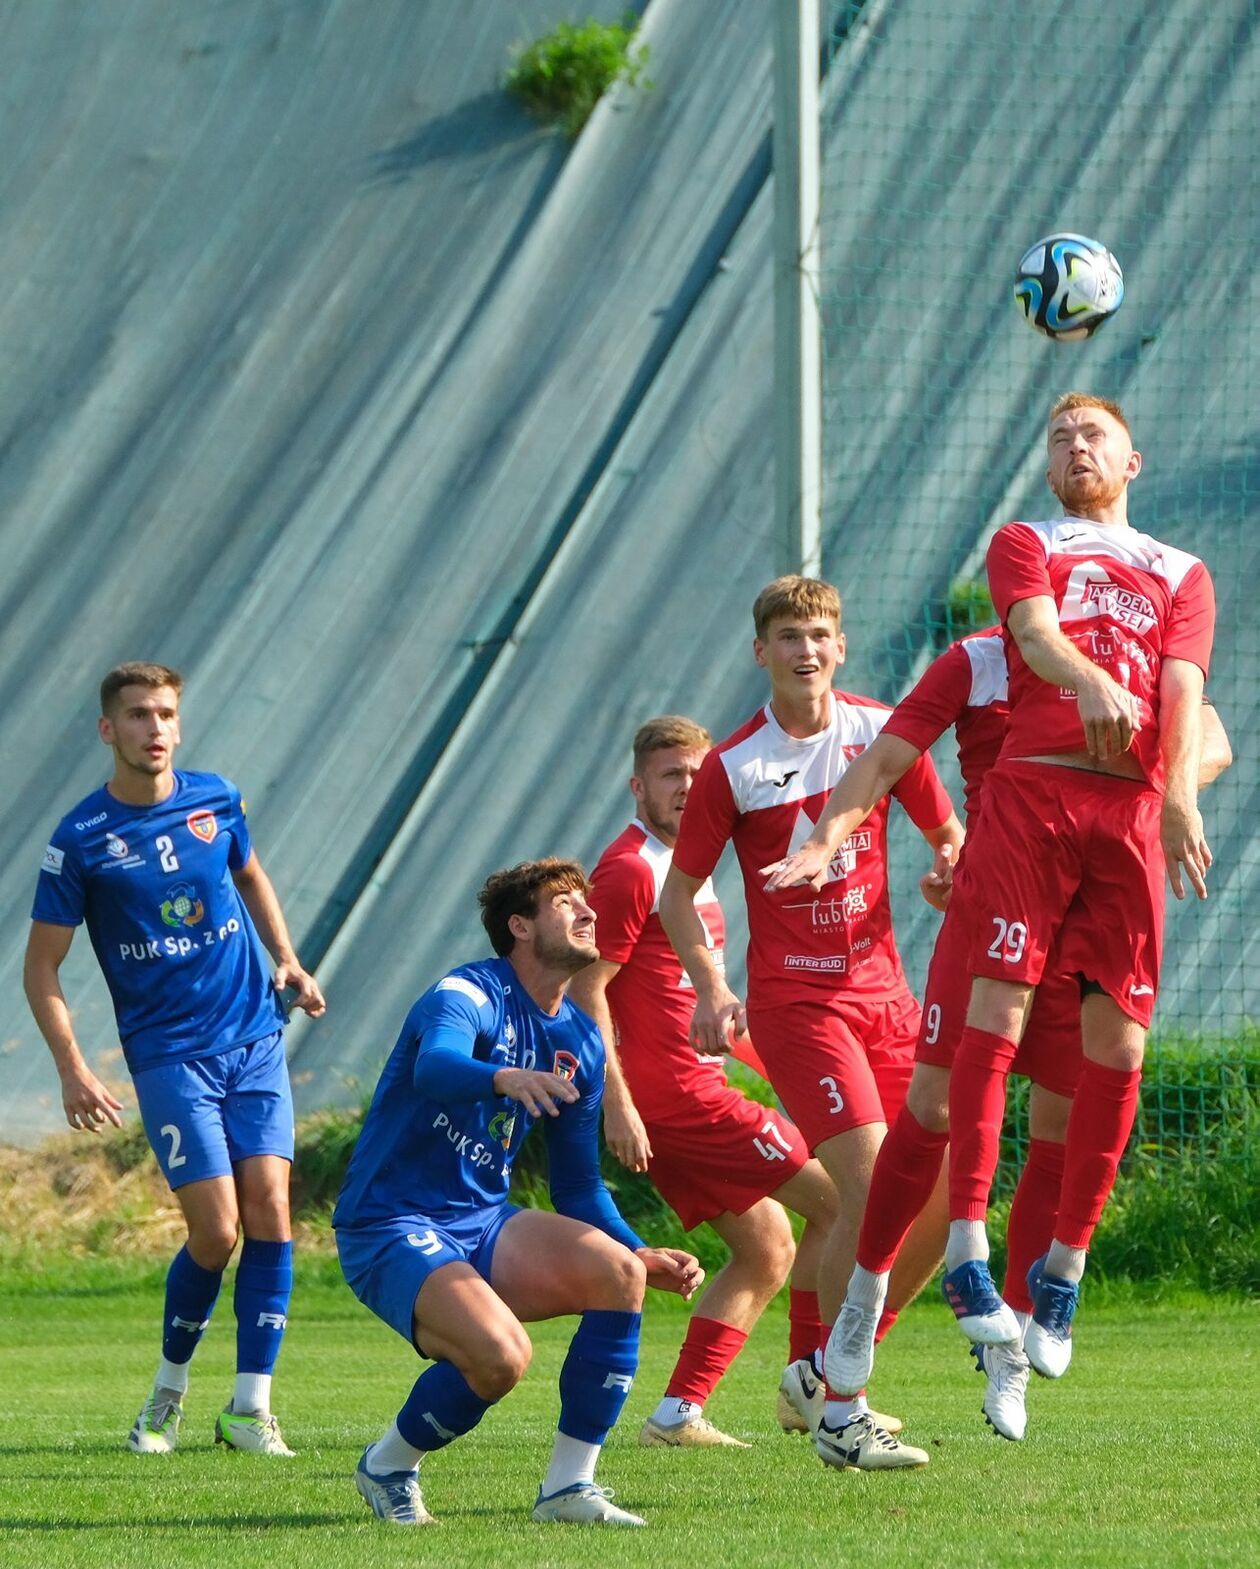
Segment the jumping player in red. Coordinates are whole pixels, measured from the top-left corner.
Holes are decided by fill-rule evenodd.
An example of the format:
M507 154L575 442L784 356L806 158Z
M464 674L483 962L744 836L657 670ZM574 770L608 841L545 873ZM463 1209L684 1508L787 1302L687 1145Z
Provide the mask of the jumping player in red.
M633 740L635 819L605 850L593 874L589 901L596 914L600 958L573 978L569 996L598 1022L609 1060L603 1126L608 1147L632 1170L645 1170L687 1230L707 1221L730 1249L730 1259L703 1290L663 1398L639 1435L646 1446L745 1446L704 1418L705 1403L744 1344L756 1321L791 1273L789 1359L780 1387L780 1420L788 1430L812 1431L822 1414L821 1376L814 1362L822 1335L817 1296L818 1257L839 1205L834 1187L791 1121L728 1084L722 1056L697 1056L689 1042L696 994L662 928L657 907L692 782L713 742L707 731L690 719L665 715L642 724ZM724 918L711 881L706 880L694 900L716 967L723 967ZM803 1216L807 1223L797 1248L784 1206Z
M749 1027L774 1087L840 1193L840 1214L824 1248L819 1273L821 1317L829 1323L851 1270L856 1236L878 1147L901 1106L911 1073L920 1012L907 986L892 934L885 864L886 805L832 859L824 890L765 892L761 867L790 853L810 835L826 798L852 761L875 739L890 711L883 705L830 688L845 649L837 590L815 579L785 576L763 590L754 607L754 656L771 678L768 704L706 758L693 787L659 906L662 923L697 991L692 1040L700 1052L722 1052ZM713 962L693 901L729 841L734 843L744 876L750 936L748 1013ZM850 1401L829 1400L814 1442L823 1461L841 1468L880 1469L926 1464L927 1453L900 1444L875 1425L860 1394ZM922 758L894 792L933 848L960 843L962 831L928 758ZM934 1270L940 1237L929 1217L905 1250L889 1295L894 1310L910 1298Z
M1195 557L1137 532L1128 522L1127 494L1142 465L1120 407L1093 395L1074 393L1059 399L1050 416L1048 481L1065 514L1045 522L1008 524L995 534L987 558L990 590L1007 634L1010 716L1001 755L986 779L983 815L968 850L967 884L972 909L971 1000L950 1083L950 1231L943 1288L965 1334L982 1345L1015 1342L1022 1327L992 1285L984 1223L1005 1103L1005 1082L1050 951L1059 970L1082 977L1083 1071L1068 1126L1058 1218L1050 1250L1028 1271L1033 1313L1023 1343L1035 1371L1060 1377L1071 1359L1071 1327L1087 1250L1133 1124L1145 1041L1158 985L1165 869L1180 899L1186 878L1201 899L1211 858L1197 804L1204 686L1214 634L1214 596L1208 571Z
M908 1230L939 1177L947 1143L949 1074L965 1020L971 986L964 848L929 968L915 1067L905 1104L879 1152L858 1243L857 1263L824 1359L828 1381L833 1389L859 1388L870 1378L875 1334L893 1262ZM931 665L913 690L897 705L878 738L838 783L810 840L790 858L767 869L769 889L809 884L821 876L836 846L859 827L867 812L949 728L955 729L969 833L975 829L983 778L1000 753L1008 715L1006 655L998 628L956 642ZM1032 1314L1025 1275L1050 1244L1057 1215L1068 1113L1081 1069L1079 979L1053 970L1042 977L1012 1070L1031 1078L1029 1153L1010 1210L1004 1297L1024 1326ZM991 1427L1003 1437L1019 1441L1026 1432L1025 1396L1030 1366L1021 1345L976 1346L977 1364L987 1380L982 1410ZM1206 784L1230 763L1228 742L1214 710L1205 707L1205 741L1200 782Z

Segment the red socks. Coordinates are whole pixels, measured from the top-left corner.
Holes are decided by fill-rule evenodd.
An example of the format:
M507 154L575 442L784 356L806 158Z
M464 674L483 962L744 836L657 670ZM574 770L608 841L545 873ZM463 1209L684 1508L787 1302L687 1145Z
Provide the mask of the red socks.
M949 1111L951 1153L949 1177L949 1219L982 1222L986 1217L989 1194L998 1159L1000 1136L1006 1105L1006 1080L1017 1049L1016 1041L969 1026L964 1029L951 1073Z
M890 1271L907 1233L928 1200L939 1174L950 1135L928 1131L904 1105L878 1151L857 1246L856 1261L873 1274Z
M1054 1239L1068 1248L1088 1248L1095 1227L1114 1184L1117 1168L1133 1126L1139 1097L1141 1070L1117 1070L1086 1059L1069 1118L1061 1194Z
M665 1392L666 1397L703 1404L747 1341L747 1333L715 1319L692 1316L678 1360Z
M1031 1313L1032 1305L1027 1288L1027 1272L1034 1261L1046 1253L1055 1235L1064 1167L1064 1145L1055 1142L1031 1139L1027 1157L1012 1203L1008 1225L1007 1267L1001 1296L1016 1311Z
M789 1362L810 1358L826 1338L819 1312L817 1292L789 1287Z

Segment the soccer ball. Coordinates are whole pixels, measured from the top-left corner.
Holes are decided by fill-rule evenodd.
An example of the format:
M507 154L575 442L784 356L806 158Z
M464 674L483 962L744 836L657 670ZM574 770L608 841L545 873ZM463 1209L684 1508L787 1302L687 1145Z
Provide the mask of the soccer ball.
M1124 295L1123 275L1115 257L1099 242L1078 234L1062 233L1044 237L1026 251L1018 266L1014 294L1030 327L1057 341L1074 341L1089 337L1120 308Z

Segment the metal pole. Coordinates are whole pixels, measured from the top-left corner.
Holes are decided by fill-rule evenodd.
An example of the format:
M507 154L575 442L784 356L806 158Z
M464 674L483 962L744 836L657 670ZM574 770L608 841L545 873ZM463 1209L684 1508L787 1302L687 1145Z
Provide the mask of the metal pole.
M819 251L819 0L776 0L773 153L774 197L774 402L776 539L779 571L815 576L821 572L821 326L818 305Z

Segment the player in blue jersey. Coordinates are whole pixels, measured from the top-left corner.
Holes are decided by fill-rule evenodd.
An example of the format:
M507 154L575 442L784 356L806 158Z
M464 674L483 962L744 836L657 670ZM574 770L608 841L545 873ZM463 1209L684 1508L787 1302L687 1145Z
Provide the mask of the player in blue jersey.
M114 776L61 819L43 856L25 965L26 996L60 1073L66 1119L77 1131L122 1125L121 1104L87 1065L58 976L78 925L85 922L114 1003L118 1029L146 1133L183 1213L189 1236L168 1271L162 1351L154 1386L127 1440L135 1453L168 1453L176 1446L191 1356L208 1322L240 1229L244 1237L236 1275L237 1373L232 1400L216 1421L216 1439L237 1450L290 1456L270 1407L271 1378L287 1319L293 1269L287 1186L293 1153L293 1113L283 1046L282 990L296 990L295 1004L314 1017L324 1012L323 996L294 954L279 901L251 846L239 791L218 775L174 770L182 679L166 666L134 663L115 667L102 682L99 736L113 750Z
M576 863L549 857L494 874L480 893L483 923L498 957L458 967L439 980L413 1006L380 1079L333 1216L342 1269L355 1295L434 1364L421 1374L389 1430L365 1450L356 1473L357 1489L379 1517L401 1525L429 1524L417 1478L422 1457L469 1431L523 1376L533 1350L523 1324L569 1314L582 1315L559 1378L561 1409L553 1454L533 1511L535 1520L639 1526L643 1519L617 1507L593 1479L598 1454L627 1397L637 1365L640 1313L646 1283L690 1298L704 1276L692 1254L646 1246L621 1219L599 1175L597 1141L606 1065L599 1029L565 996L570 977L599 958L585 875ZM557 1213L521 1209L507 1201L512 1162L536 1120L547 1134L550 1194Z

